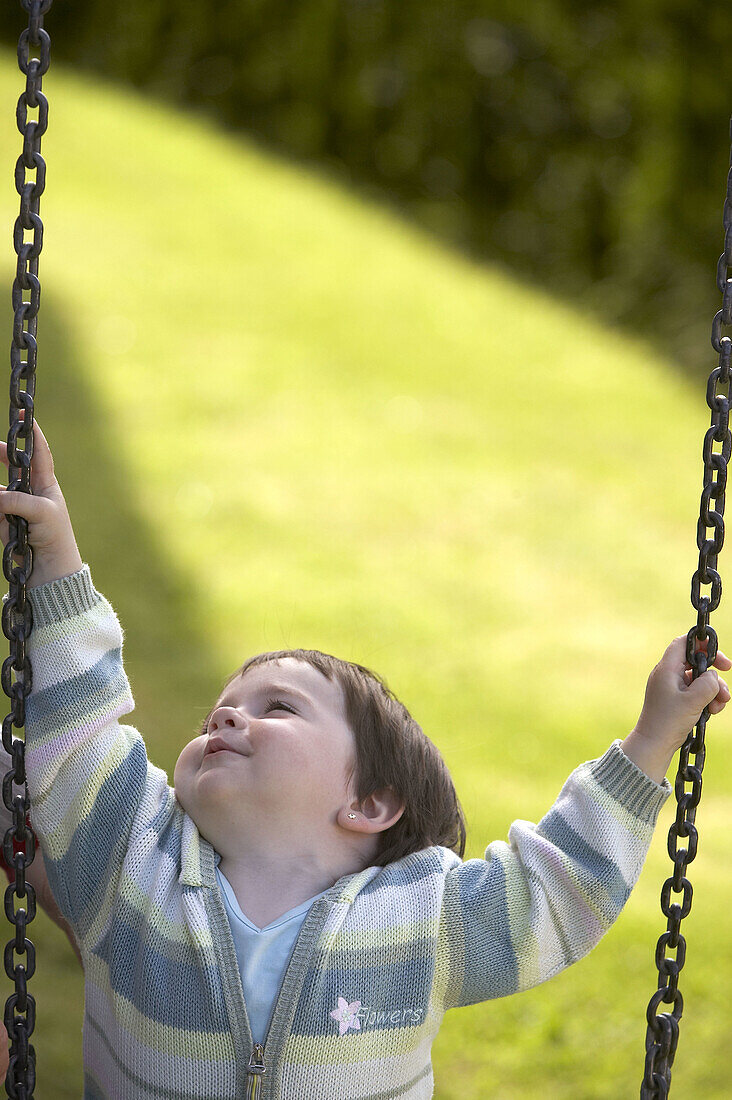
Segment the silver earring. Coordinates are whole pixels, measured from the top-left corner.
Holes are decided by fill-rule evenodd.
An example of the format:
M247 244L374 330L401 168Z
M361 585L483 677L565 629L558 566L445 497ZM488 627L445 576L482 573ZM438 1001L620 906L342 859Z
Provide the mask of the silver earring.
M355 820L357 816L355 813L348 813L348 818L352 820Z

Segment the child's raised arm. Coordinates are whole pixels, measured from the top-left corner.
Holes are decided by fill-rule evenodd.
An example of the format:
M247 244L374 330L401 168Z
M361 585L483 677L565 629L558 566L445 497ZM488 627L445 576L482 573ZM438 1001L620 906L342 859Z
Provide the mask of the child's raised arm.
M0 490L0 538L7 544L9 533L6 513L19 515L27 520L35 558L28 588L34 623L27 650L32 666L32 690L26 701L26 758L32 822L42 844L49 883L54 896L85 957L98 938L121 880L128 847L155 815L161 819L175 804L165 773L148 763L144 742L136 729L119 721L135 707L122 662L122 630L113 609L93 585L89 569L82 563L64 498L56 478L49 446L36 422L31 473L32 495ZM0 460L7 462L7 448L0 442Z
M567 780L553 806L537 825L519 819L510 826L508 843L497 841L488 846L483 860L471 859L451 870L447 875L442 926L450 958L446 1003L449 1008L514 993L543 982L588 953L616 920L640 874L659 811L672 790L664 776L675 751L680 747L705 706L717 714L730 699L729 689L712 668L693 681L685 653L686 635L672 642L649 677L643 709L633 732L623 741L617 740L600 759L581 764ZM732 668L732 662L720 651L713 664L722 669Z

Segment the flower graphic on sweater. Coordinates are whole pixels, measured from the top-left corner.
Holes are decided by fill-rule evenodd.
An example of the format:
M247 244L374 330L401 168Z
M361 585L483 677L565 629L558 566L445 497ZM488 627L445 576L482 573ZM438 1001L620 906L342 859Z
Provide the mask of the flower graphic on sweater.
M361 1001L355 1001L349 1004L344 998L339 996L338 999L338 1007L330 1012L330 1016L338 1022L339 1026L339 1035L343 1036L349 1029L360 1030L361 1026L358 1014L361 1007Z

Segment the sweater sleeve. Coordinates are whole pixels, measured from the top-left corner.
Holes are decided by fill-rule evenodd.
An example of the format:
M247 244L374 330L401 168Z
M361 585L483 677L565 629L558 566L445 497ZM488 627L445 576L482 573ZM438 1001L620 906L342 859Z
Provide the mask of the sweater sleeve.
M32 690L26 702L26 758L32 822L43 848L51 891L83 950L91 931L100 929L118 891L124 859L133 838L173 797L164 772L148 763L144 742L137 730L118 721L133 710L134 703L122 663L122 630L112 607L94 588L86 565L79 572L29 591L35 621L28 646L32 669Z
M672 791L666 779L657 785L623 753L618 739L600 759L582 764L569 776L553 806L537 825L519 819L510 826L508 843L497 841L488 846L484 859L472 859L453 867L447 874L442 927L450 974L446 1007L471 1004L526 989L547 980L589 952L617 918L641 872L660 809Z

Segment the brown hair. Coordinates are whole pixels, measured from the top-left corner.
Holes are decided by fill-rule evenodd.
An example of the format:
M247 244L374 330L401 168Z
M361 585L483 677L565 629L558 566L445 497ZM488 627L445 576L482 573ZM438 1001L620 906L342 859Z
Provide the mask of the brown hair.
M404 813L396 823L380 834L381 848L374 863L383 866L432 845L443 845L463 857L466 837L465 819L449 772L442 756L404 706L376 673L362 665L337 658L317 650L293 649L262 653L251 657L227 679L224 688L256 665L291 658L307 662L328 679L340 685L344 697L346 718L355 738L356 750L355 778L357 798L362 801L379 789L390 787L405 805ZM202 726L204 733L210 714Z

